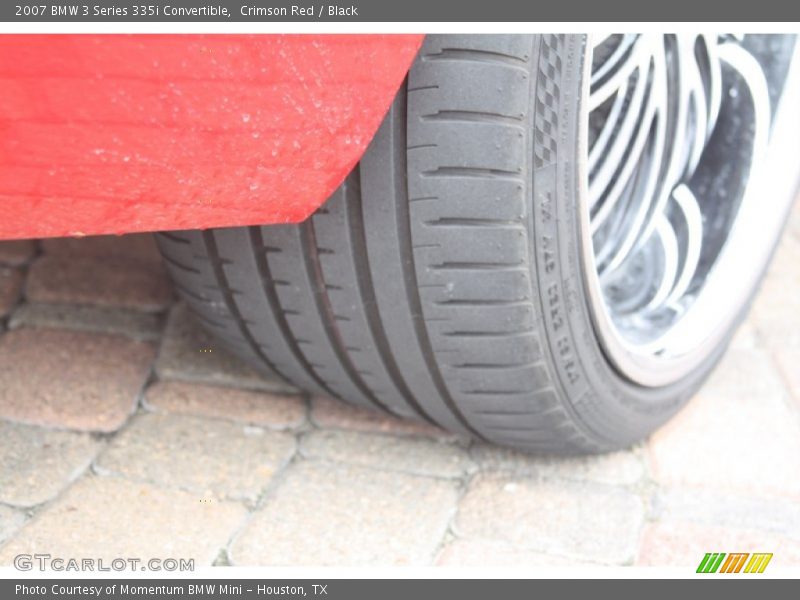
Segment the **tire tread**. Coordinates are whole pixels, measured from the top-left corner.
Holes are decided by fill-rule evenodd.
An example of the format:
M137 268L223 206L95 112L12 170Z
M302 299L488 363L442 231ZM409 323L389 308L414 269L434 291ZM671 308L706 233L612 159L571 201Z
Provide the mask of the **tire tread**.
M563 403L542 344L529 235L533 92L537 36L430 36L362 162L320 210L302 224L159 234L159 243L178 290L206 326L229 342L233 350L266 372L317 393L337 396L355 404L422 419L485 440L530 450L576 452L598 449L599 445L573 418ZM463 81L481 80L484 91L463 90Z

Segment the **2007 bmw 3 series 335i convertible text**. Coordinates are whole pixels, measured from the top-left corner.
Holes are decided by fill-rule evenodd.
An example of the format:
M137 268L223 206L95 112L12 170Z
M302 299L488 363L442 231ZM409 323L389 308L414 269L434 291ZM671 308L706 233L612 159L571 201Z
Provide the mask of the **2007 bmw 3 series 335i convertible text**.
M711 372L743 316L770 260L800 179L800 46L792 35L664 34L546 35L3 36L0 58L4 89L0 102L0 195L5 206L0 238L153 231L177 289L204 326L242 359L305 390L432 423L476 438L529 451L576 453L605 451L631 444L652 432L681 408Z

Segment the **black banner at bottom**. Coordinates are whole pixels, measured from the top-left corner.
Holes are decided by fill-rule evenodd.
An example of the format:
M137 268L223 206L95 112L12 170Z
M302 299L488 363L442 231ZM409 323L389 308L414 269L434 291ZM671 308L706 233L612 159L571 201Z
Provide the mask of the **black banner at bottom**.
M180 600L200 599L255 600L278 598L285 600L315 599L322 600L418 600L422 598L442 598L464 600L478 599L533 598L546 594L556 597L576 597L579 593L591 598L606 593L619 597L647 595L648 600L663 598L673 600L679 594L696 591L726 595L726 600L763 594L765 585L778 593L795 583L773 579L736 578L699 576L695 579L671 580L637 579L621 580L463 579L330 579L326 580L214 579L181 580L155 579L98 579L94 580L52 579L0 580L0 598L11 599L85 600L90 599L115 600L130 600L141 598Z

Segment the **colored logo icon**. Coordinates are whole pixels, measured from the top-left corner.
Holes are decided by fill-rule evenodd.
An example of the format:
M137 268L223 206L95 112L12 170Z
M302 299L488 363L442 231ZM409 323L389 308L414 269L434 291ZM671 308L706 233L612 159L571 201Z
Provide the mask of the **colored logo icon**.
M696 573L763 573L773 556L773 553L706 553L697 568Z

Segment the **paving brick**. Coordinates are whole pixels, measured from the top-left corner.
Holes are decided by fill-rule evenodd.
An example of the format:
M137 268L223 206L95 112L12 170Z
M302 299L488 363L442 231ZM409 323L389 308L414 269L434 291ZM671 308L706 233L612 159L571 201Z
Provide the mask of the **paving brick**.
M391 473L339 464L335 465L312 461L294 464L231 546L231 560L238 565L424 565L432 561L454 511L457 498L457 484L445 480Z
M336 399L321 397L315 397L312 401L311 419L317 426L324 428L374 432L382 432L400 435L413 435L443 438L455 439L455 436L437 427L421 422L388 415L375 411L356 407Z
M32 302L110 306L133 309L148 312L162 311L169 306L173 298L172 288L163 265L118 258L101 259L67 256L45 255L36 260L31 266L26 287L26 298Z
M177 380L259 390L291 393L297 390L283 382L266 378L227 351L192 318L186 306L181 303L174 307L169 316L155 368L160 379Z
M753 496L783 496L800 497L800 462L793 457L800 456L800 421L790 406L784 386L769 356L762 350L739 350L731 349L707 384L682 413L652 436L649 445L649 454L655 478L661 483L673 487L689 486L721 490Z
M431 439L392 436L372 433L318 430L304 437L301 447L302 455L312 458L344 462L373 468L401 471L414 474L456 478L464 475L474 467L466 449L457 445Z
M595 484L584 484L569 482L548 482L494 474L476 476L460 503L454 529L459 537L502 541L520 550L541 552L595 562L618 564L633 560L640 529L644 520L644 509L641 500L635 495L619 488Z
M791 346L796 347L800 346L800 286L792 286L791 282L784 282L774 276L765 280L752 308L751 313L751 318L760 336L770 347Z
M757 401L762 398L783 399L786 395L786 388L768 352L760 347L747 349L743 348L733 348L729 350L698 393L701 396L712 396L729 398L736 401L737 409L739 402Z
M783 346L785 347L778 347L773 350L773 355L776 361L777 365L792 396L796 407L800 408L800 346L794 347Z
M0 502L20 507L31 507L52 499L64 488L86 470L100 447L100 443L86 434L61 431L51 431L36 427L9 423L0 421Z
M728 494L715 490L669 488L659 490L655 495L652 502L652 516L659 521L679 521L695 523L701 525L737 528L745 527L775 534L800 541L800 504L789 499L753 498Z
M476 444L472 449L473 455L483 470L494 472L505 472L516 475L580 481L592 481L611 484L632 485L642 480L645 475L645 468L640 448L596 456L567 457L545 456L533 456L507 449L483 444Z
M141 341L154 341L160 338L162 327L162 320L159 315L144 313L127 309L74 305L40 304L25 303L18 307L13 313L9 321L9 328L13 329L25 326L66 329L89 332L117 334Z
M12 266L20 266L28 262L36 253L36 242L29 240L13 240L11 241L0 241L0 264Z
M730 347L736 349L752 349L761 345L761 341L755 325L752 319L746 319L739 327L730 343Z
M797 267L800 256L800 241L787 230L787 234L782 237L768 270L768 276L775 275L794 279L794 283L800 282L800 274Z
M26 519L25 513L7 506L0 505L0 544L1 544L12 536L24 523Z
M0 267L0 318L7 316L19 300L21 293L23 281L23 276L21 270L9 268Z
M769 552L774 554L768 568L773 570L777 567L796 567L800 560L800 543L775 534L741 528L708 526L681 522L667 521L648 525L644 530L636 565L655 566L684 567L694 572L705 554L709 552Z
M270 393L174 381L161 381L148 388L145 395L146 406L151 409L170 413L218 418L274 429L286 429L297 428L305 422L306 414L306 406L302 397L295 395L279 395Z
M0 418L50 427L109 432L118 429L133 411L154 357L154 350L150 345L116 336L59 330L22 328L5 333L0 339Z
M225 421L194 417L157 414L144 414L136 416L129 425L115 437L108 448L97 460L97 472L121 475L129 479L146 481L164 487L174 487L195 492L205 497L239 499L254 501L275 473L290 460L295 450L295 438L287 433L267 431L259 428L242 426Z
M0 551L0 565L10 565L15 555L23 553L32 554L45 551L53 556L102 558L108 565L113 558L191 558L197 561L197 567L211 564L246 514L244 507L237 503L221 502L202 502L197 494L176 490L160 489L150 485L117 478L88 476L78 481L50 507L24 526Z
M793 209L790 212L787 228L787 234L793 236L800 241L800 196L795 201Z
M104 260L108 258L117 258L132 259L154 263L161 263L161 257L152 234L131 234L120 236L109 235L103 236L91 236L80 238L53 238L42 240L41 244L44 253L58 256L92 258Z
M773 347L783 347L788 345L800 347L800 267L800 240L788 235L783 239L768 273L756 298L751 313L751 319L762 337Z
M549 567L580 567L599 566L593 563L521 549L500 541L484 540L468 540L456 539L444 547L437 559L436 564L441 566L460 567Z

